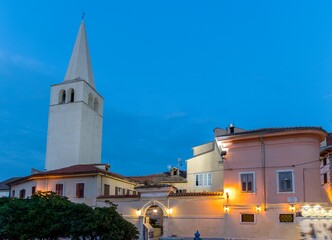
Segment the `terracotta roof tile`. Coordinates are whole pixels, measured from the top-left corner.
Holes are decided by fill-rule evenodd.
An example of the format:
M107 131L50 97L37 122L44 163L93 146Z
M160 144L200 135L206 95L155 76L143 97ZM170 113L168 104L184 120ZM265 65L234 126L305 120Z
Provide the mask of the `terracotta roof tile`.
M177 176L171 176L169 172L165 172L161 173L148 175L144 176L141 176L127 177L139 183L144 183L148 182L157 183L174 183L179 182L183 183L187 182L186 177L186 171L180 171L180 176L176 175Z
M102 199L115 198L137 198L141 197L137 194L135 195L100 195L96 198L98 199Z
M70 175L91 174L95 174L102 173L106 175L118 178L132 182L132 180L119 174L112 172L107 171L96 167L104 164L81 164L79 165L75 165L59 169L51 170L49 171L41 172L27 176L28 177L21 178L17 180L12 182L13 183L17 183L28 179L32 177L55 176L61 175L64 176Z
M9 184L14 181L22 178L20 177L13 177L4 181L0 182L0 190L9 190L10 188Z
M223 194L223 192L187 192L185 193L172 193L168 195L171 197L177 197L194 196L222 196Z

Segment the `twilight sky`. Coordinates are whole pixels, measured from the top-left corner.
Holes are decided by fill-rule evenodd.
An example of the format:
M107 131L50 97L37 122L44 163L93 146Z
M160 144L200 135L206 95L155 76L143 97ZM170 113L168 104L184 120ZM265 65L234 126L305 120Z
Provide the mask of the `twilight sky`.
M213 128L226 127L230 122L247 130L268 127L309 126L321 126L328 131L332 131L332 1L247 1L192 1L155 1L76 1L14 0L0 2L0 181L13 176L24 176L30 174L31 168L43 170L45 157L50 86L63 81L79 26L82 11L86 12L85 22L97 91L104 97L104 116L102 162L111 164L111 171L126 175L139 175L166 171L168 163L173 166L177 164L177 158L184 160L191 157L191 147L213 140Z

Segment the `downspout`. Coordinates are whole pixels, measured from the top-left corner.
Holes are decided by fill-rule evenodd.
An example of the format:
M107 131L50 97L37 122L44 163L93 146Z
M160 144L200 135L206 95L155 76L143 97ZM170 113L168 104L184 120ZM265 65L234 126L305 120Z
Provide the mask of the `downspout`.
M265 212L267 210L266 205L266 169L265 150L265 144L263 138L263 137L260 133L261 148L261 152L262 166L262 170L263 186L263 206Z
M305 168L303 168L303 202L306 202L306 199L305 194L306 196L305 191Z

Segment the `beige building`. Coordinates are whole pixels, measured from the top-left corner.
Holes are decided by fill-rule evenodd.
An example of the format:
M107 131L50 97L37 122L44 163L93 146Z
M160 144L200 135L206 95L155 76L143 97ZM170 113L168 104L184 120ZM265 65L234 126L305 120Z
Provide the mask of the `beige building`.
M59 169L36 173L26 177L18 179L15 181L11 182L11 196L14 197L25 198L31 196L37 191L52 191L56 193L60 196L64 196L68 197L70 201L78 203L84 203L90 206L96 206L96 200L98 196L105 195L120 195L124 196L127 195L132 196L137 194L135 189L136 183L126 177L113 173L109 171L109 165L105 164L86 164L84 165L75 165L68 167Z

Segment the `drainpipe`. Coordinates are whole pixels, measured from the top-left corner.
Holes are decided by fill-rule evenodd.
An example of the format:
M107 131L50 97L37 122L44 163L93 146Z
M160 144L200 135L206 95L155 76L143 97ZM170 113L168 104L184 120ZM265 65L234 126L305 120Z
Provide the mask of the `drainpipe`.
M262 170L263 186L263 198L264 205L263 207L265 212L267 210L266 205L266 172L266 168L265 163L266 165L265 158L265 144L263 138L263 137L260 133L261 148L261 152L262 166Z
M306 202L306 197L305 194L306 196L305 189L305 168L303 168L303 202Z

